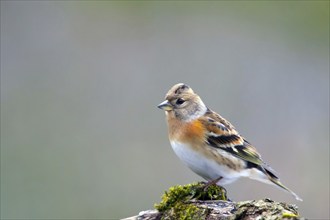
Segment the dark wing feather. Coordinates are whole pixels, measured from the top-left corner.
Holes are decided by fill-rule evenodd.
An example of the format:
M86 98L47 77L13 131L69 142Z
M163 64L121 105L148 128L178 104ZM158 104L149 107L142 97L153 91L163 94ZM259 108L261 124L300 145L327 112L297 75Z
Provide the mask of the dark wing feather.
M259 154L258 154L253 146L244 141L244 139L240 140L240 137L238 136L233 135L229 138L225 136L214 136L212 135L207 137L207 140L210 145L211 146L226 151L239 158L256 165L264 165L264 163L261 158ZM224 142L226 141L231 139L236 141L228 142L227 141L225 145Z
M222 117L216 113L208 109L208 111L203 119L203 122L208 132L206 138L207 142L213 147L226 151L239 158L256 165L265 165L256 149L247 141L242 137L239 134L235 129L233 125L232 125L226 120Z

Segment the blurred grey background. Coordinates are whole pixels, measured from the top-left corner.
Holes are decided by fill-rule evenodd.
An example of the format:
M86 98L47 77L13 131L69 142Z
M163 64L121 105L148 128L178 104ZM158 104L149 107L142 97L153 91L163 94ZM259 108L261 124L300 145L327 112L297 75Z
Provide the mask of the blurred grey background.
M207 2L123 1L1 1L1 218L42 218L97 218L114 219L136 215L139 211L153 208L153 204L159 202L163 192L173 185L189 183L202 180L181 163L173 153L167 138L167 130L164 113L155 107L162 101L167 90L175 83L184 82L191 86L203 99L208 106L232 122L243 136L255 145L264 158L279 174L283 182L303 198L305 202L297 202L288 194L268 185L247 179L242 179L226 187L230 198L237 201L266 198L297 204L302 215L310 219L329 219L329 1L235 1Z

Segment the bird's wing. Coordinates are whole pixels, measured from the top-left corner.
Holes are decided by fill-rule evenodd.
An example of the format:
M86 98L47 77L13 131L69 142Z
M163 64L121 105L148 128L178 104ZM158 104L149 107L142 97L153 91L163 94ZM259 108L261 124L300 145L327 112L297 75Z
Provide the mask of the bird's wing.
M282 184L273 169L263 162L259 153L257 152L255 147L253 146L241 136L238 133L232 125L218 114L209 110L201 119L207 131L206 137L205 138L209 145L215 148L220 149L226 151L239 158L247 161L247 166L251 168L256 168L262 171L266 175L267 175L270 181L281 188L289 192L298 200L303 201L300 197L291 190Z
M213 147L226 151L239 158L254 164L263 166L265 165L261 158L260 154L256 150L251 144L242 137L239 134L235 129L229 122L213 111L209 110L202 119L201 119L207 131L206 137L206 141Z

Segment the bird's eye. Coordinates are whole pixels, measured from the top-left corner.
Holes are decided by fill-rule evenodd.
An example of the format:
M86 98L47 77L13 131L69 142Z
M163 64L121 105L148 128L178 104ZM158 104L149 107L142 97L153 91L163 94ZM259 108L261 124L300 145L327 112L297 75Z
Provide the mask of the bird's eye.
M178 100L177 98L176 104L179 105L183 104L185 101L184 99L180 98Z

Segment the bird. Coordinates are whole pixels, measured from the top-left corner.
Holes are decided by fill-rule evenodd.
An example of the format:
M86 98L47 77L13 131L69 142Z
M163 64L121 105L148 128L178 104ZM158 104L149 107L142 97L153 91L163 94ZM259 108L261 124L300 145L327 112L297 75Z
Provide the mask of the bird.
M165 101L161 102L157 107L165 111L167 123L169 140L173 150L178 157L193 171L211 184L216 184L220 186L232 183L241 177L245 177L276 186L292 194L298 201L303 201L298 195L281 183L279 178L273 169L264 162L254 146L243 137L242 137L231 123L217 113L206 106L198 94L193 91L191 87L183 83L177 83L167 93L165 97Z

